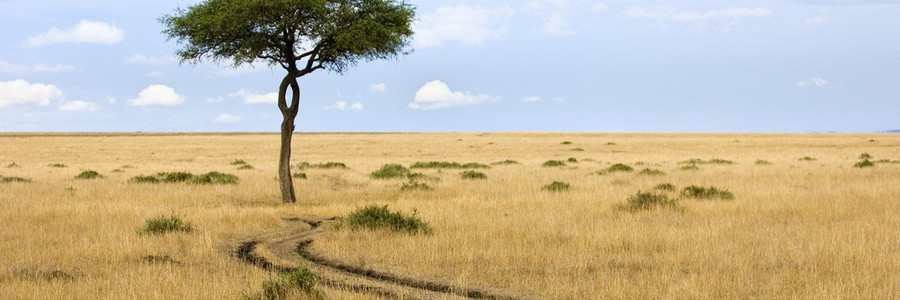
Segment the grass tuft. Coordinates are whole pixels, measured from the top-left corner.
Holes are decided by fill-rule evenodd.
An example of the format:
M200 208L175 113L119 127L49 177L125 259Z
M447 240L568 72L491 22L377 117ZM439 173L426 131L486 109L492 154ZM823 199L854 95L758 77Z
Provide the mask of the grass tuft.
M555 167L566 166L566 163L562 161L558 160L548 160L541 165L544 167Z
M416 162L409 168L414 169L482 169L491 168L487 165L476 163L471 163L461 164L456 162L438 161L432 161L428 162Z
M574 144L570 141L564 141L560 144L565 145L569 145Z
M797 160L802 161L815 161L818 159L808 156L804 156L806 157L803 157Z
M859 157L859 159L864 160L874 159L873 158L869 153L862 153Z
M732 193L724 189L720 190L715 187L711 187L707 188L699 186L692 185L687 187L682 190L681 195L685 197L700 199L714 199L731 200L735 197Z
M19 177L8 177L0 176L0 182L4 183L15 182L30 182L30 180L25 178Z
M408 182L403 183L401 186L401 191L429 191L434 189L428 185L425 183L419 182L415 179L411 178Z
M193 228L190 222L183 221L181 218L173 214L173 215L166 217L167 216L162 216L146 220L145 227L138 233L149 234L163 234L171 232L182 232L189 233L193 231Z
M638 192L638 193L629 197L625 204L621 204L617 206L617 209L630 212L649 211L662 208L676 210L681 210L678 204L678 199L670 199L668 195L654 192Z
M619 163L617 163L613 165L596 173L596 174L600 175L604 175L619 172L630 172L634 171L634 168L628 165Z
M653 187L653 190L670 191L675 191L676 187L675 185L668 183L661 183L663 184L659 184Z
M302 162L296 165L299 170L312 169L348 169L345 163L340 162L336 162L328 161L330 162L312 164L308 162Z
M487 179L487 178L486 174L480 172L469 170L471 171L465 171L460 173L462 179L478 180L482 180Z
M415 235L420 233L427 234L433 233L430 225L420 219L414 209L413 215L406 215L401 212L393 212L389 210L387 205L383 206L372 205L357 210L343 219L341 223L346 225L352 230L385 230L406 233Z
M371 173L370 177L374 179L390 179L406 177L410 174L410 170L398 164L386 164L380 169Z
M249 164L245 161L241 159L236 159L229 164L235 166L247 165Z
M695 164L692 164L688 165L684 165L680 167L681 170L690 171L699 170L700 168Z
M12 162L5 167L9 168L16 168L20 167L16 162Z
M130 181L136 183L181 183L183 182L193 184L237 184L239 180L238 176L222 173L216 171L212 171L205 174L196 175L186 172L162 172L155 175L141 175L130 178Z
M190 183L195 184L236 184L239 179L236 175L227 174L213 171L205 174L195 176L191 179Z
M308 177L306 173L295 173L291 176L294 178L299 179L307 179Z
M865 159L865 160L858 162L854 165L854 167L859 168L874 167L875 165L875 163L874 163L868 159Z
M75 175L75 179L85 180L90 179L103 178L103 176L97 172L92 170L86 170L76 176Z
M514 160L511 160L507 159L507 160L490 163L493 165L515 165L519 164L519 162Z
M557 192L567 191L571 189L571 185L567 183L558 181L555 181L542 187L542 190Z
M67 166L67 165L60 163L51 163L53 164L49 164L48 167L57 168L66 168Z
M567 162L572 163L578 163L578 161L575 157L571 157L567 159Z
M758 159L755 163L755 165L772 165L772 163L766 160Z
M665 172L661 171L662 170L646 168L641 171L638 173L642 175L657 176L661 176L665 175Z

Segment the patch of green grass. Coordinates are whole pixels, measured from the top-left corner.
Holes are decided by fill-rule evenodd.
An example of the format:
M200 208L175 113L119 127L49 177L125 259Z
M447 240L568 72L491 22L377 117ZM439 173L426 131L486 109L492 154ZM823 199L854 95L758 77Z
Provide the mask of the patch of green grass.
M734 162L730 160L721 159L717 158L714 158L710 160L706 163L712 164L714 164L729 165L734 164Z
M649 211L659 209L669 209L679 211L683 209L678 204L678 198L670 198L666 194L654 192L638 192L638 193L629 197L625 204L621 204L617 206L617 209L630 212Z
M854 167L859 168L874 167L875 165L875 163L874 163L868 159L865 159L865 160L858 162L854 165Z
M555 181L542 187L542 190L550 191L555 192L560 192L567 191L571 189L571 185L567 183L558 181Z
M646 168L641 171L638 173L642 175L657 176L661 176L665 175L665 172L661 171L662 170Z
M97 172L92 170L86 170L76 176L75 175L75 179L85 180L90 179L103 178L103 176Z
M684 165L680 167L681 170L688 171L700 170L700 169L697 165L693 164L689 164L691 165Z
M618 145L616 143L612 142L608 142L607 145L612 146Z
M140 175L131 178L130 181L136 183L149 183L156 184L162 182L162 181L159 177L150 175Z
M731 200L735 197L732 193L724 189L721 190L715 187L711 187L707 188L699 186L692 185L684 188L681 193L682 196L691 198L702 199L714 199Z
M171 232L182 232L189 233L193 231L193 228L190 222L184 221L178 216L172 215L167 217L165 216L160 216L146 220L144 228L139 231L139 233L148 234L163 234Z
M766 160L759 159L754 163L757 165L772 165L772 163Z
M486 174L479 172L469 170L471 171L465 171L460 173L462 179L481 180L487 179L487 178Z
M562 161L558 160L549 160L542 164L543 167L555 167L566 166L566 163Z
M263 300L278 299L324 299L323 295L316 287L317 282L314 274L303 266L299 266L296 270L280 273L262 282L260 292L249 295L244 295L242 299L254 300L259 299Z
M48 167L57 168L66 168L67 166L67 165L60 163L51 163L53 164L49 164Z
M487 165L476 163L471 163L461 164L456 162L440 161L432 161L428 162L416 162L409 168L414 169L482 169L491 168Z
M596 174L600 175L604 175L619 172L630 172L634 171L634 168L628 165L620 163L617 163L613 165L596 173Z
M410 174L410 170L399 164L386 164L380 169L371 173L370 177L374 179L389 179L406 177Z
M427 234L432 234L432 229L429 224L421 220L417 215L415 209L412 215L407 215L400 212L393 212L386 206L371 205L357 210L342 219L341 225L345 225L352 230L385 230L406 233L415 235L420 233Z
M433 189L432 187L425 183L419 182L415 179L410 179L409 181L402 184L401 187L401 191L429 191Z
M575 157L571 157L567 159L567 162L572 163L578 163L578 161Z
M571 149L571 151L581 152L586 151L582 148L575 148Z
M240 170L250 170L255 169L252 165L246 164L244 165L242 165L236 169Z
M803 157L797 160L802 161L815 161L818 159L808 156L804 156L806 157Z
M0 176L0 182L4 183L15 182L30 182L30 180L25 178L19 177L8 177Z
M236 159L230 163L230 165L237 166L243 165L247 165L248 163L245 161L241 159Z
M239 178L234 175L222 173L216 171L212 171L205 174L197 175L192 178L191 179L190 183L195 184L234 184L238 183Z
M692 158L694 159L691 159L679 162L678 164L685 165L711 164L730 165L735 163L732 161L718 158L714 158L707 161L702 159L696 158Z
M238 176L222 173L216 171L212 171L204 174L196 175L186 172L162 172L155 175L141 175L130 178L130 182L141 183L182 183L182 182L194 184L237 184L239 180Z
M348 169L345 163L339 162L334 162L328 161L330 162L312 164L308 162L302 162L297 165L298 170L313 169Z
M653 190L670 191L675 191L676 187L675 185L668 183L661 183L663 184L659 184L653 187Z
M564 141L560 144L565 145L569 145L574 144L570 141Z
M492 165L515 165L520 163L518 161L512 160L506 159L508 160L500 161L492 163Z
M306 173L295 173L291 176L294 178L299 179L307 179L308 177Z
M900 164L900 160L899 160L881 159L874 162L879 163L897 164Z
M864 160L874 159L873 158L869 153L862 153L859 157L859 159Z

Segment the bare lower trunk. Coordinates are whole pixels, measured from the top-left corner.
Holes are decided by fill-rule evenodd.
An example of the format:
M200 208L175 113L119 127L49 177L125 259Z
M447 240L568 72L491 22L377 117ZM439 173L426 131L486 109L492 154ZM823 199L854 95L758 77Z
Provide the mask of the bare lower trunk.
M281 128L281 143L279 165L279 180L283 203L295 203L296 199L292 181L291 166L291 148L292 136L295 129L294 122L298 111L299 101L299 86L296 80L296 76L289 73L282 82L279 91L279 108L283 115L283 120ZM287 106L287 88L291 88L291 105Z

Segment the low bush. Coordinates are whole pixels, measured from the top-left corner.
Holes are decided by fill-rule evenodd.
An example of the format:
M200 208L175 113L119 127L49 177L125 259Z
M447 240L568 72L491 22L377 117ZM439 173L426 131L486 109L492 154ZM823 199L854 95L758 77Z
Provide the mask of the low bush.
M240 170L250 170L255 169L252 165L246 164L244 165L242 165L236 169Z
M329 162L312 164L308 162L302 162L297 165L298 170L313 169L345 169L349 168L344 163L340 162L333 162Z
M13 182L31 182L28 179L20 177L8 177L0 176L0 182L6 183Z
M472 171L465 171L460 173L462 179L482 180L487 178L486 174L480 172Z
M804 156L806 157L803 157L797 160L802 161L815 161L818 159L808 156Z
M628 165L619 163L617 163L609 167L598 172L597 173L598 175L602 175L614 173L619 172L630 172L634 171L634 168Z
M629 197L624 205L619 205L616 207L620 210L632 212L647 211L663 208L664 209L681 210L678 204L678 199L670 199L666 194L651 192L638 192L638 193Z
M79 179L83 180L90 179L102 178L104 177L97 172L92 170L87 170L75 176L75 179Z
M170 232L182 232L189 233L193 231L193 228L190 222L183 221L181 218L173 214L173 215L166 217L167 216L162 216L146 220L145 227L138 232L145 234L164 234Z
M237 176L214 171L204 174L196 175L186 172L162 172L155 175L141 175L130 178L130 181L136 183L179 183L183 182L193 184L237 184L239 180Z
M665 172L661 171L662 170L646 168L641 171L638 173L642 175L657 176L661 176L665 175Z
M873 158L869 153L862 153L859 157L859 159L864 160L874 159Z
M730 165L735 163L732 161L718 158L714 158L707 161L702 159L696 158L692 159L691 159L679 162L679 164L684 165L690 165L707 164L711 164Z
M315 275L306 268L300 265L296 270L280 273L273 277L266 280L261 283L261 290L258 294L251 296L245 296L245 298L252 299L295 299L302 295L304 299L324 299L324 296L316 288L317 281Z
M562 161L558 160L549 160L542 164L542 166L547 167L555 167L566 166L566 163Z
M237 166L243 165L247 165L248 163L245 161L241 159L236 159L230 163L230 165Z
M691 165L685 165L680 167L681 170L690 171L698 170L700 169L697 165L693 164L689 164Z
M482 169L491 168L487 165L476 163L471 163L461 164L456 162L438 161L432 161L428 162L416 162L409 168L414 169Z
M757 165L772 165L772 163L766 160L759 159L754 163Z
M572 163L578 163L578 161L575 157L571 157L567 159L567 162Z
M419 182L415 179L410 179L409 181L402 184L401 186L401 190L404 191L416 191L414 190L423 191L428 191L432 190L432 187L425 183Z
M213 171L208 173L195 176L191 179L190 183L195 184L236 184L239 179L236 175L227 174Z
M874 167L875 165L875 163L874 163L868 159L865 159L865 160L858 162L854 165L854 167L859 168Z
M569 145L574 144L570 141L564 141L560 144L565 145Z
M308 177L306 173L295 173L291 176L294 178L299 179L307 179Z
M575 148L571 149L571 151L581 152L586 151L582 148Z
M663 184L659 184L653 187L653 190L670 191L675 191L676 187L675 185L668 183L661 183Z
M401 212L393 212L388 209L388 206L382 206L372 205L357 210L344 218L341 223L353 230L386 230L411 234L420 234L418 233L428 234L433 233L430 225L423 221L417 216L417 212L414 211L412 215L406 215Z
M54 168L66 168L67 166L67 165L60 163L53 163L48 165L48 166Z
M707 188L699 186L692 185L684 188L681 193L682 196L687 197L699 199L715 199L730 200L734 198L734 195L730 192L724 189L720 190L715 187L711 187Z
M380 169L371 173L370 177L374 179L389 179L406 177L410 174L410 170L398 164L386 164Z
M567 191L571 189L571 185L567 183L558 181L555 181L542 187L542 190L557 192Z
M500 161L492 163L492 165L515 165L520 163L518 161L512 160L506 159L508 160Z

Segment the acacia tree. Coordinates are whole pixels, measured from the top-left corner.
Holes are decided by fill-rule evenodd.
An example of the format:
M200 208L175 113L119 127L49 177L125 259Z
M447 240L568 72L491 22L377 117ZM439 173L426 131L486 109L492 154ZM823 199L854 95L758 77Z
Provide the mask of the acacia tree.
M207 0L186 9L177 9L173 15L165 15L158 20L166 27L163 31L170 40L175 39L182 48L175 52L180 61L198 64L204 61L230 62L233 67L264 61L271 67L279 66L287 72L279 85L278 106L282 114L279 178L283 203L296 202L290 168L291 144L300 98L298 79L321 68L341 74L361 60L393 59L409 53L408 47L413 33L411 24L415 17L414 7L402 0ZM286 99L290 91L290 102Z

